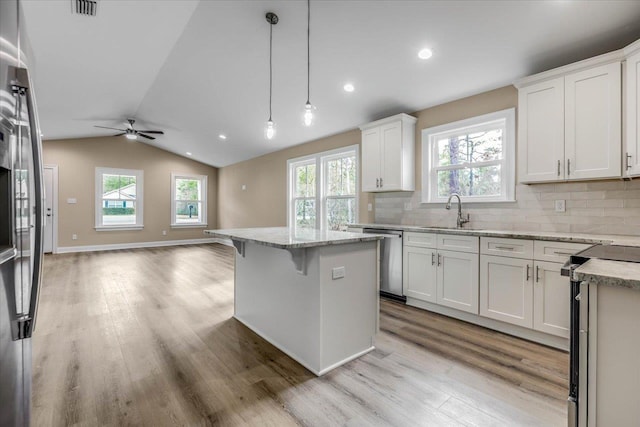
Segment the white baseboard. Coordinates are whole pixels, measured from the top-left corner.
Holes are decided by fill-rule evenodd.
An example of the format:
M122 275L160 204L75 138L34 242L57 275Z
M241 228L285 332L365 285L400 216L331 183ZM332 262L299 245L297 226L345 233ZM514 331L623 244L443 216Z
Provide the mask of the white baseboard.
M85 252L104 251L124 249L130 249L172 246L189 245L213 243L218 243L226 245L231 245L231 241L227 242L226 239L214 238L203 238L199 239L175 240L126 243L98 245L78 246L62 247L58 247L56 253L60 254L65 253Z

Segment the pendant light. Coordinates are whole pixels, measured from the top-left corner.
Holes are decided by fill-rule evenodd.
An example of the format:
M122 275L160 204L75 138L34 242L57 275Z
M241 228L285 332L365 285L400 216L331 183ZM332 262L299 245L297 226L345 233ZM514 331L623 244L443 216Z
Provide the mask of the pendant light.
M276 131L276 127L275 123L272 119L272 38L273 26L278 23L279 19L275 13L269 12L266 15L266 19L270 26L269 56L269 118L266 124L265 131L265 138L270 140L274 138Z
M303 117L303 121L304 125L308 127L312 125L314 120L314 112L316 109L310 102L310 0L307 0L308 11L307 18L307 99L306 103L304 107Z

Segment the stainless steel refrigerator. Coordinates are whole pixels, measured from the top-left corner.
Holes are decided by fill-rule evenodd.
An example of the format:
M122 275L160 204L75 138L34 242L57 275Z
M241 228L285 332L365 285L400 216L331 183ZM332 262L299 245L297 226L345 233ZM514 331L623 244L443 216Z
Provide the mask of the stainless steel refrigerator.
M43 191L40 131L37 118L33 88L27 64L31 60L22 22L19 0L0 0L0 426L28 426L30 421L31 363L31 336L34 329L41 275L43 231Z

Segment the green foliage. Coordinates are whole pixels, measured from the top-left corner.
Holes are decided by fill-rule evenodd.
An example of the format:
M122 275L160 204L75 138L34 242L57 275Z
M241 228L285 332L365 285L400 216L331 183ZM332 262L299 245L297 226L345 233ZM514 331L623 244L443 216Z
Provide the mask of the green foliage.
M105 193L125 187L136 182L136 176L111 175L103 175L103 193Z
M128 215L132 215L135 214L135 208L102 208L103 215L110 216Z
M176 179L176 199L178 200L195 201L200 200L200 181L196 179Z

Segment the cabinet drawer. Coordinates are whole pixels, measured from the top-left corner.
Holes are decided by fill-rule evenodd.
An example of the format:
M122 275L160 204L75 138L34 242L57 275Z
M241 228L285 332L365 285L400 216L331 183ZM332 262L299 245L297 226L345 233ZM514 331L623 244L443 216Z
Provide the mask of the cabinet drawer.
M443 250L448 250L461 252L478 253L479 249L479 238L476 236L469 236L449 234L437 234L437 248Z
M571 243L564 242L542 241L536 240L534 243L534 258L537 260L564 263L568 260L571 255L579 251L592 246L591 244Z
M419 247L432 248L436 248L437 244L436 234L432 233L410 232L404 232L404 245L408 246Z
M481 237L481 253L484 255L496 255L516 258L529 259L533 259L534 247L533 240L487 237Z

